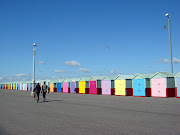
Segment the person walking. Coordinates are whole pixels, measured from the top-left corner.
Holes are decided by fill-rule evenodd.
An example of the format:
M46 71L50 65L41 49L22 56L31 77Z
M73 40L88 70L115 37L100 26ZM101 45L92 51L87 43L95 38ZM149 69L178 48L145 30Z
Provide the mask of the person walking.
M41 87L38 82L36 86L33 91L33 93L34 91L37 96L37 104L39 101L39 94L41 90ZM35 96L34 95L34 97L35 97Z
M46 100L46 93L48 88L46 84L46 82L44 82L44 84L42 86L43 98L44 103ZM49 91L48 92L49 94Z

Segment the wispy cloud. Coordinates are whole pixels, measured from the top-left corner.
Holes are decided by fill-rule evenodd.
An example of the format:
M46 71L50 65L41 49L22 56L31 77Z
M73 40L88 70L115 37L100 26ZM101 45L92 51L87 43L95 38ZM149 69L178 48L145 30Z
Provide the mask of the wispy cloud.
M82 71L87 73L91 72L91 71L85 68L82 68L78 69L78 71Z
M173 63L177 64L180 63L180 59L176 58L173 58Z
M45 64L45 62L43 61L39 61L39 64Z
M0 77L0 80L3 80L3 77Z
M66 71L60 70L53 70L53 72L58 73L64 73Z
M166 63L170 63L170 60L168 59L162 59L164 58L160 59L160 62ZM173 63L177 64L180 63L180 59L176 58L173 58Z
M27 77L27 75L25 74L17 74L14 76L19 77Z
M168 63L171 62L167 59L163 59L163 58L159 60L164 63Z
M81 64L76 61L65 61L63 64L70 66L77 67L77 66L81 66Z
M109 73L111 74L115 74L115 70L110 70Z

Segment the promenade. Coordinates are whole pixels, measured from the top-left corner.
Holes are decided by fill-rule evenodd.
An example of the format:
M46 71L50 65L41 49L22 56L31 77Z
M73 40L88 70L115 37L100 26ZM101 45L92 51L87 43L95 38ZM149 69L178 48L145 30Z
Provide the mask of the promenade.
M47 102L42 102L42 96L40 96L40 101L38 104L31 95L29 91L5 90L0 89L0 135L180 135L180 99L174 98L163 98L141 97L126 97L114 96L94 95L90 95L63 93L51 93L47 94Z

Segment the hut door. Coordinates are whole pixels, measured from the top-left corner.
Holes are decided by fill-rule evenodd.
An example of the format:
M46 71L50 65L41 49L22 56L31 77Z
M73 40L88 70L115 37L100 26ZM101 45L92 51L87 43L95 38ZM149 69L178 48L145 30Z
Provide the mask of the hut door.
M107 93L107 81L102 81L102 94L106 95Z
M107 80L109 81L102 81L102 94L107 95L111 95L111 81Z
M144 79L136 79L134 80L133 81L133 95L136 96L145 96L145 86Z
M61 92L61 83L57 83L57 92Z
M139 79L139 83L138 86L139 84L139 89L138 90L139 96L145 96L145 82L144 81L146 80L142 79Z
M50 92L54 92L54 83L50 83Z
M158 80L153 78L152 80L151 78L151 86L152 92L152 96L158 97L159 93L159 91Z
M79 93L85 93L85 81L80 81L79 84Z
M121 85L120 80L115 80L115 95L120 95L120 91Z
M75 82L70 82L70 93L76 93Z
M111 95L111 81L106 81L106 93L107 95Z
M177 97L180 97L180 77L178 77L176 78L177 82Z
M158 80L159 85L158 83L159 89L159 95L158 96L162 97L166 97L166 78L160 78L158 79L159 81Z
M68 93L68 82L64 82L63 85L63 91L64 93Z
M120 80L120 95L125 95L125 80Z
M90 81L90 92L88 93L93 94L97 94L96 81Z

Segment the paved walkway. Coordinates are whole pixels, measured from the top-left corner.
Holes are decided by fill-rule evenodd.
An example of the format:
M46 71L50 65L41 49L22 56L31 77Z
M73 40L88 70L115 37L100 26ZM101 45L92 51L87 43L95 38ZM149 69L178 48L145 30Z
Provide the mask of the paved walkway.
M10 134L15 135L122 135L180 135L180 99L174 98L160 98L126 97L97 95L66 94L62 93L51 93L47 95L47 102L42 102L42 95L40 98L40 102L36 103L32 96L30 96L30 92L25 91L5 90L0 90L0 135L6 135Z

